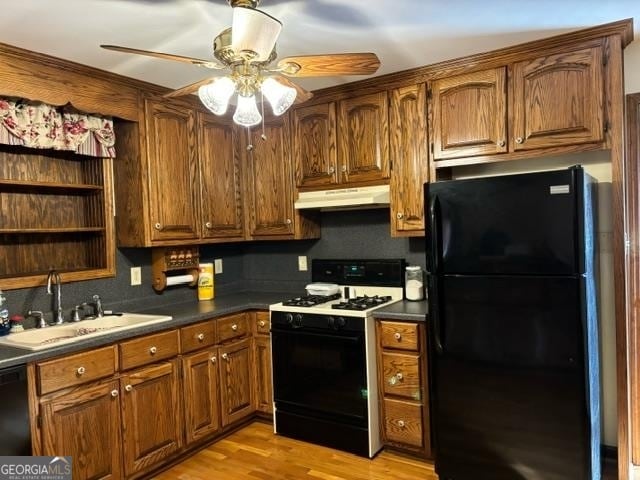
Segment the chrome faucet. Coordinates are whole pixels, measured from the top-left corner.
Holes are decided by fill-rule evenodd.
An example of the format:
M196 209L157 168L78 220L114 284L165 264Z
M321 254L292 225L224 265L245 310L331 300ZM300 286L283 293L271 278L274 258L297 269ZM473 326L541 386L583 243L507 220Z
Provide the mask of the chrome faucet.
M56 288L56 309L54 317L54 324L59 325L63 323L64 319L61 302L61 280L60 276L58 272L52 269L49 272L47 279L47 295L53 295L52 282L55 282Z

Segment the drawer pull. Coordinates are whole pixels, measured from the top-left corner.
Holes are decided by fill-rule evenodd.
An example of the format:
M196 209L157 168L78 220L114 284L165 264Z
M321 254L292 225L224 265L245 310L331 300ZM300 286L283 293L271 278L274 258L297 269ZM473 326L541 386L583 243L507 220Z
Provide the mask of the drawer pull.
M161 231L163 227L162 226L160 223L155 223L154 226L155 229L159 231Z
M222 356L223 359L228 362L230 361L227 353L223 353Z
M501 140L497 142L498 146L500 147L504 147L506 143L505 140Z
M520 144L524 143L524 139L522 137L518 137L515 139L516 143Z
M231 327L231 328L233 331L237 331L238 330L238 326L237 324L233 324Z
M394 338L398 341L400 341L402 339L402 335L398 332L394 333Z
M398 427L403 428L405 427L405 422L402 420L398 420L397 423Z
M396 385L397 381L397 379L395 375L391 377L390 376L389 383L389 384L393 386L394 385Z
M203 335L205 334L201 333L197 335L197 339L200 343L201 342L203 341L205 336Z
M214 363L216 363L217 359L217 357L216 356L212 356L211 358L211 362Z
M265 327L266 324L264 320L260 320L262 321L259 321L259 326L261 327Z
M85 374L86 372L86 371L85 367L82 367L82 366L78 368L76 372L78 376L81 376Z
M207 222L206 221L205 226L208 229L212 229L213 227L213 226L212 222Z
M157 352L157 347L153 346L151 347L150 347L149 351L151 355L155 355Z
M132 384L131 386L130 384L125 386L125 391L130 392L133 390Z
M400 372L398 372L395 376L399 382L400 381L403 379L403 374Z
M115 398L116 397L117 397L119 393L117 389L116 391L115 389L111 391L111 396Z

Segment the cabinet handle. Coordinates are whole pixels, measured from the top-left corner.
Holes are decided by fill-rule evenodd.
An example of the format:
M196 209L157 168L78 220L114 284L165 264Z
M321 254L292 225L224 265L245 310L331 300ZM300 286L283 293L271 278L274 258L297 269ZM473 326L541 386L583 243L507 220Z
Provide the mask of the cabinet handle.
M402 335L398 332L394 333L394 338L398 341L400 341L402 339Z
M159 231L163 230L162 229L162 225L159 223L155 223L154 228Z
M132 384L131 386L130 384L125 386L125 391L130 392L133 390Z
M118 390L115 389L111 391L111 396L114 397L114 398L118 396L119 394Z
M214 363L216 363L217 359L217 357L216 356L212 356L211 358L211 362Z
M402 219L404 215L402 215L404 214L399 212L396 216L397 216L397 219Z
M397 379L395 375L389 378L389 384L393 386L396 385L397 381Z
M500 140L498 143L499 148L500 147L504 147L506 143L504 140Z
M201 342L204 340L204 335L205 334L201 333L197 335L197 340Z
M233 331L237 331L238 329L238 328L237 324L233 324L231 327L231 328Z
M285 222L287 225L291 225L292 221L291 219L287 218L285 221Z
M328 172L329 174L333 174L335 172L335 168L332 164L330 167L329 165Z
M400 428L404 428L405 426L405 422L403 420L399 420L398 419L397 424Z
M157 347L153 346L151 347L150 347L149 351L151 355L155 355L157 352Z
M398 372L395 376L399 382L400 381L403 379L403 374L400 372Z
M515 139L516 143L521 144L525 141L524 140L522 137L518 137Z
M78 376L81 376L86 373L86 371L85 367L82 367L82 366L78 368L76 372Z
M348 166L344 165L341 167L341 171L343 172L347 172L347 167Z
M266 324L265 321L261 320L262 321L259 321L258 325L261 327L265 327Z
M229 360L228 354L227 353L223 353L222 356L223 359L228 362Z
M208 229L212 229L212 226L213 228L212 222L207 222L206 221L205 226Z

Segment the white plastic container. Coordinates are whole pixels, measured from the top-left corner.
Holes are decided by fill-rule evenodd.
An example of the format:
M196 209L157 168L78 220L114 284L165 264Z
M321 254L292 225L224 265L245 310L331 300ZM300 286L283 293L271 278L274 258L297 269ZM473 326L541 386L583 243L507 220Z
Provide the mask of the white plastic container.
M420 266L407 266L405 272L405 299L413 301L419 301L424 299L424 279L422 270Z

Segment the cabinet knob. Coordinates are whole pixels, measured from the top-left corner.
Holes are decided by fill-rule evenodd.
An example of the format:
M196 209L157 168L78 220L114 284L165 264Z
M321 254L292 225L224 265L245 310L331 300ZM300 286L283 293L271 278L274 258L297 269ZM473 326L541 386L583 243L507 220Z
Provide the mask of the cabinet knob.
M206 221L205 226L207 229L212 229L213 226L212 222L207 222Z
M399 219L399 220L403 218L404 214L403 216L403 213L399 212L396 215L397 219Z
M522 137L518 137L515 139L516 143L521 144L525 141L524 140Z
M237 324L233 324L231 327L231 328L233 331L237 331L238 330L238 326Z
M115 390L112 390L110 394L111 394L111 396L115 398L115 396L116 398L119 394L118 390L114 389Z
M258 322L258 325L261 327L265 327L266 324L264 320L262 320Z
M200 343L201 342L203 341L205 336L203 335L205 334L201 333L197 335L197 339Z
M153 346L151 348L150 346L149 352L151 355L155 355L157 352L157 347Z
M125 386L125 391L130 392L133 390L132 384L131 386L130 384Z
M506 143L505 140L501 140L498 142L498 146L500 147L504 147Z
M287 218L285 222L287 225L291 225L292 224L292 220L288 218Z
M395 375L389 378L389 384L393 386L396 385L397 381L397 379Z
M403 374L400 372L398 372L395 376L399 382L400 381L403 379Z
M341 171L343 172L347 172L347 167L348 166L344 165L341 167Z
M329 174L333 174L335 172L335 168L332 164L330 167L329 165L328 172Z
M155 223L154 228L159 231L162 230L162 225L159 223Z
M82 367L82 366L78 368L76 372L78 376L81 376L86 373L86 371L85 367Z
M222 356L223 359L228 362L229 360L228 354L227 353L223 353Z
M405 422L403 420L399 420L398 419L397 424L400 428L404 428L405 426Z
M216 363L217 359L217 357L216 356L212 356L211 358L211 362L214 363Z
M400 341L402 339L402 335L398 332L394 333L394 338L398 341Z

